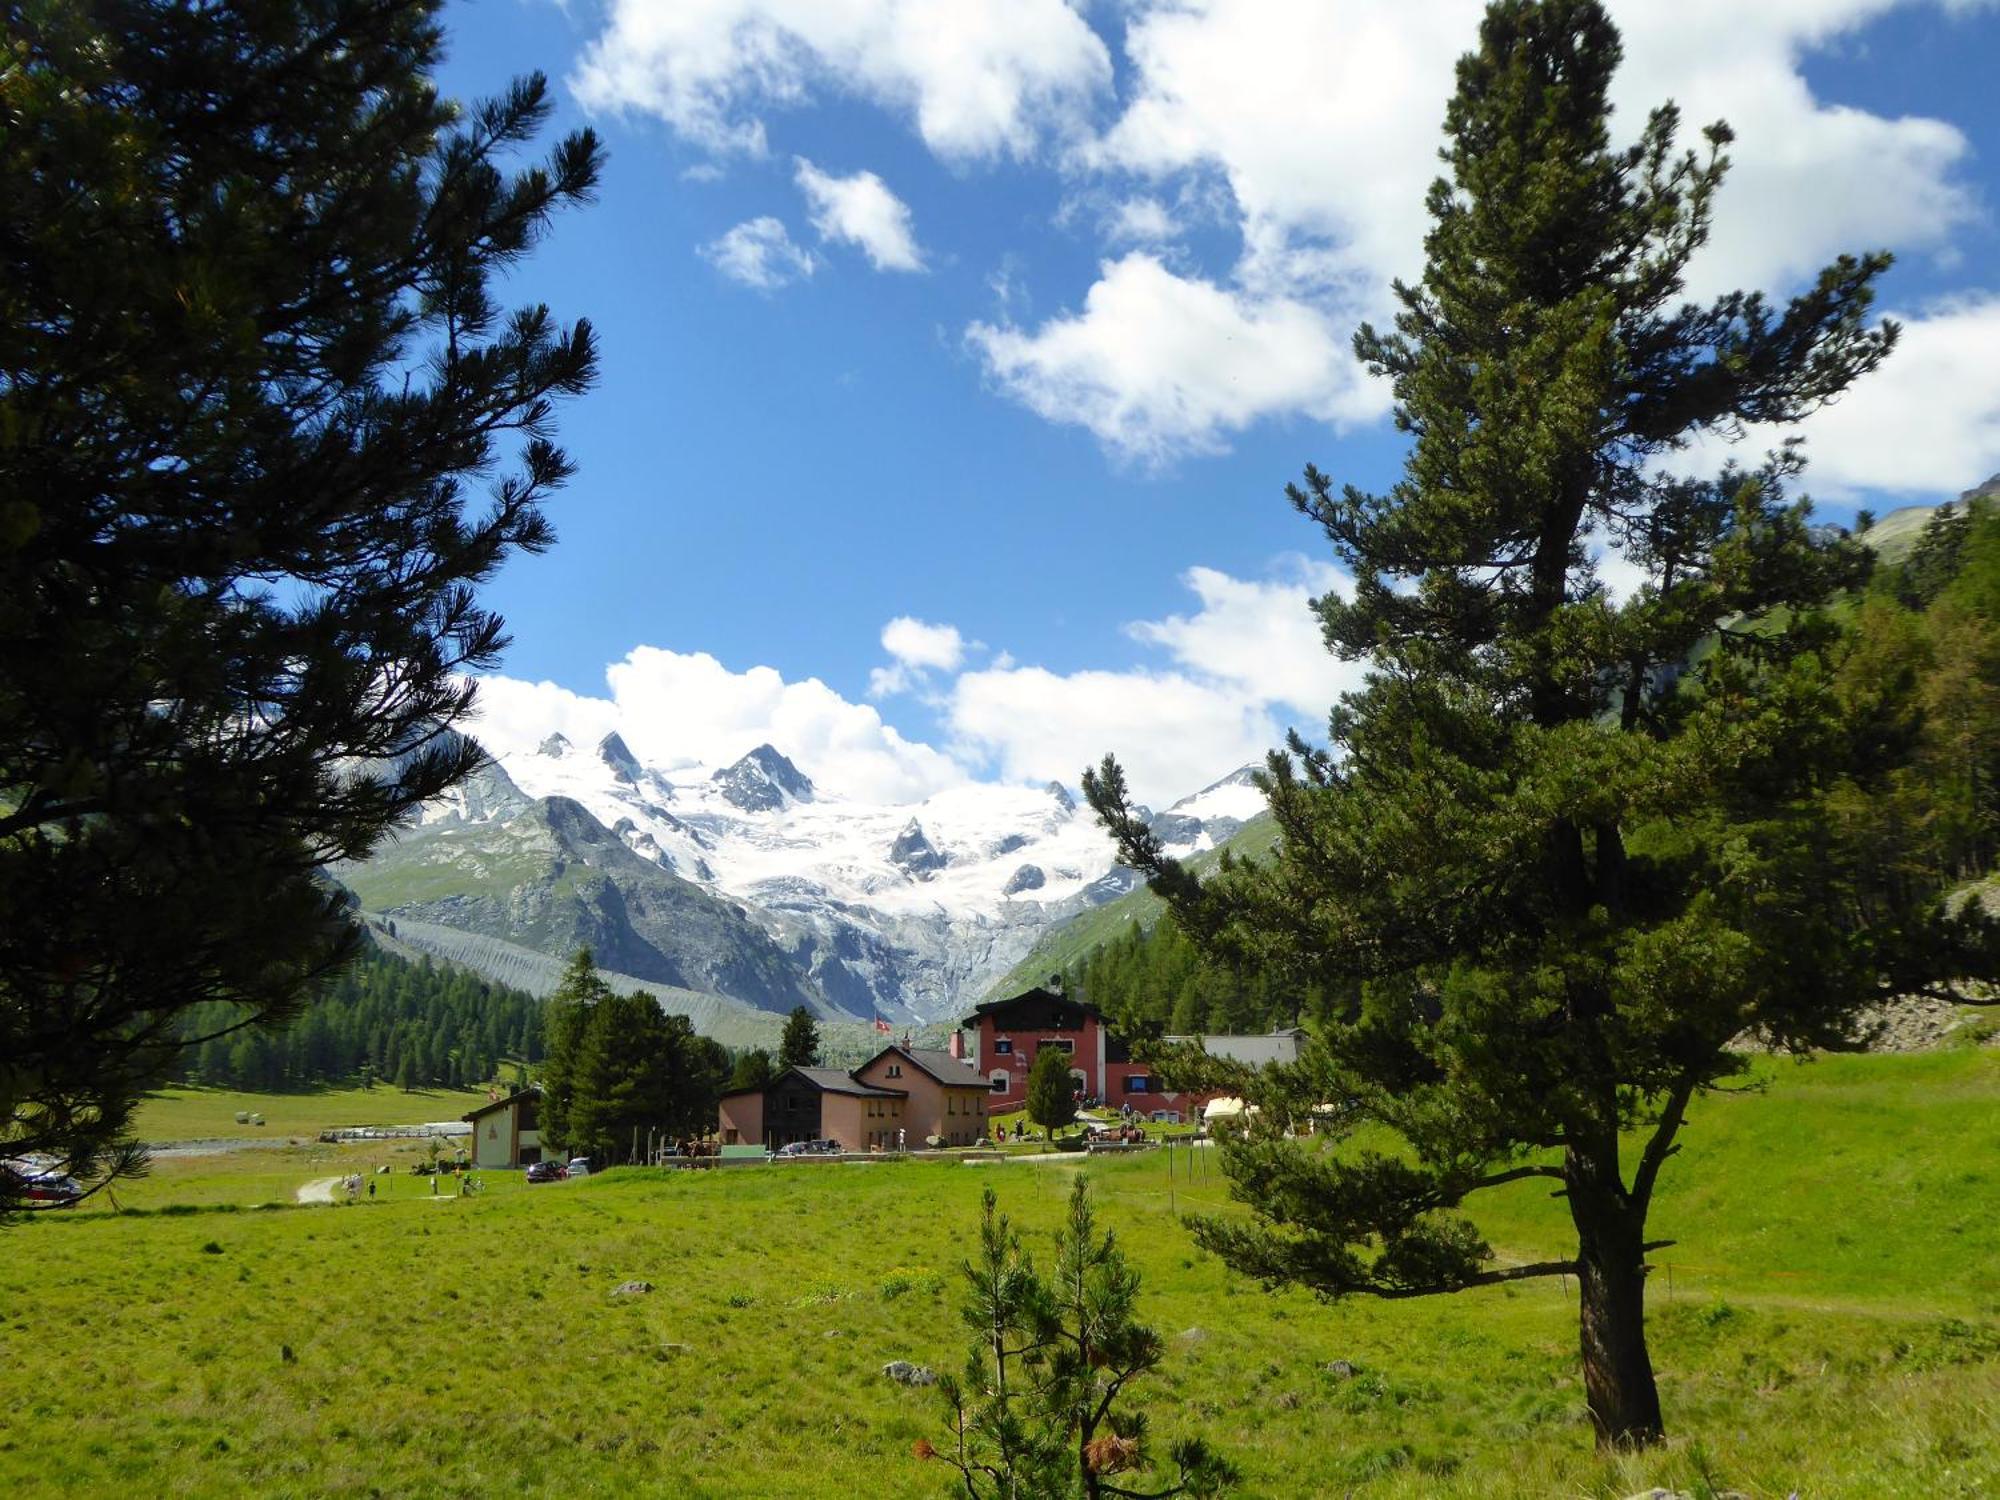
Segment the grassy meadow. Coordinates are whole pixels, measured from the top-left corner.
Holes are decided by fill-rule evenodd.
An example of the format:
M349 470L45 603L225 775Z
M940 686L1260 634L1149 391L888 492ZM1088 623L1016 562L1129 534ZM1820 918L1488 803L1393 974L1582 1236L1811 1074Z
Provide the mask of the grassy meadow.
M1962 1049L1933 1054L1766 1064L1764 1092L1703 1100L1664 1185L1656 1232L1681 1242L1658 1257L1650 1331L1673 1440L1662 1452L1607 1461L1593 1455L1576 1373L1573 1289L1550 1281L1412 1303L1324 1305L1299 1292L1266 1293L1195 1250L1173 1212L1225 1203L1222 1180L1184 1151L1170 1187L1164 1153L1084 1164L816 1163L672 1175L627 1170L531 1190L510 1176L485 1198L437 1200L404 1172L374 1204L250 1211L237 1205L290 1201L286 1187L345 1168L349 1147L197 1158L132 1189L142 1212L74 1211L12 1227L0 1270L0 1491L11 1495L724 1497L945 1495L947 1472L912 1457L911 1444L943 1431L934 1393L892 1385L879 1368L897 1357L955 1369L964 1356L956 1280L986 1184L1043 1247L1072 1173L1087 1170L1104 1213L1145 1275L1142 1307L1172 1351L1163 1374L1139 1387L1159 1438L1198 1429L1238 1461L1250 1496L1621 1497L1654 1484L1771 1497L1968 1497L2000 1494L2000 1054ZM1498 1202L1482 1219L1504 1257L1538 1256L1562 1245L1561 1206L1532 1188ZM653 1282L651 1295L614 1300L611 1289L630 1277Z
M485 1089L431 1089L404 1091L386 1083L371 1088L331 1087L276 1094L243 1092L190 1086L163 1089L145 1099L137 1115L136 1132L142 1140L163 1142L242 1138L273 1139L314 1135L325 1129L367 1125L396 1126L456 1120L490 1098ZM262 1114L263 1126L237 1122L238 1112Z

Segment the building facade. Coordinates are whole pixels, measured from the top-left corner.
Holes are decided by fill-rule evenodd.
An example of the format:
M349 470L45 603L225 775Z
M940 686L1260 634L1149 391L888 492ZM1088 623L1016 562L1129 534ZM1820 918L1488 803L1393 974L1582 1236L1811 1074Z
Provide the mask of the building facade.
M718 1129L723 1145L762 1144L771 1150L801 1141L828 1139L838 1142L844 1151L861 1152L894 1148L906 1127L904 1111L909 1097L905 1090L875 1086L837 1068L791 1067L762 1088L724 1094L718 1104Z
M1184 1105L1179 1095L1162 1095L1156 1090L1150 1066L1132 1061L1127 1043L1108 1028L1101 1013L1088 1002L1039 986L1014 997L977 1006L960 1024L974 1031L973 1058L975 1068L988 1085L988 1113L1014 1111L1024 1106L1028 1073L1040 1052L1053 1047L1068 1054L1072 1079L1081 1100L1115 1110L1129 1104L1137 1113L1165 1118L1176 1115Z
M530 1165L543 1159L538 1127L539 1089L531 1088L487 1104L462 1117L472 1128L471 1165L480 1168L505 1169Z
M989 1084L957 1050L922 1049L894 1043L852 1072L857 1081L880 1088L901 1091L905 1096L901 1123L909 1146L936 1142L946 1146L976 1145L986 1139Z
M1132 1060L1128 1044L1108 1025L1100 1012L1086 1001L1054 989L1038 987L1017 996L980 1005L960 1023L974 1032L973 1064L989 1091L986 1109L992 1114L1014 1111L1025 1106L1027 1075L1039 1051L1054 1046L1071 1058L1071 1075L1081 1101L1114 1111L1127 1109L1144 1118L1176 1122L1197 1117L1211 1095L1161 1089L1149 1065ZM1254 1067L1296 1062L1307 1034L1292 1027L1266 1034L1163 1038L1167 1044L1196 1043L1209 1053Z

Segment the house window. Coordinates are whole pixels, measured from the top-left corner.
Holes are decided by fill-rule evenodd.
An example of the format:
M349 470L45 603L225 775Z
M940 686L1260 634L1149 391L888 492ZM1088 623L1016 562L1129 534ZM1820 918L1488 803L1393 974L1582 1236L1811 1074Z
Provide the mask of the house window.
M1142 1094L1150 1091L1150 1082L1148 1077L1144 1075L1134 1075L1125 1080L1125 1091L1130 1094Z
M1002 1094L1008 1092L1010 1085L1010 1077L1007 1071L1003 1069L995 1069L990 1076L990 1087L992 1092Z
M1073 1039L1065 1038L1043 1038L1038 1045L1040 1049L1057 1048L1064 1052L1073 1054L1075 1045Z
M887 1072L887 1076L893 1078L900 1078L902 1075L902 1070L900 1064L891 1063L888 1067Z
M994 1045L994 1051L996 1055L1011 1055L1013 1051L1013 1042L1011 1038L1002 1037L995 1040Z

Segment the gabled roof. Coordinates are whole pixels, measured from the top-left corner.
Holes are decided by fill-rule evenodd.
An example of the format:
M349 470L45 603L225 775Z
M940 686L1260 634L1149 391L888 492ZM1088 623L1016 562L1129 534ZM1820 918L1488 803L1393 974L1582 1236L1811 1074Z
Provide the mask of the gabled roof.
M796 1075L821 1092L864 1097L907 1098L907 1093L902 1090L877 1087L861 1083L850 1074L837 1068L813 1067L793 1067L775 1076L768 1087L776 1088L786 1077Z
M519 1104L539 1104L541 1096L540 1086L532 1086L517 1093L504 1096L477 1108L461 1117L464 1122L474 1122L485 1116Z
M1102 1013L1087 1001L1042 987L1036 987L1017 995L976 1005L971 1014L962 1019L959 1024L963 1026L977 1026L982 1018L992 1016L998 1021L1001 1014L1014 1007L1027 1003L1065 1007L1079 1012L1086 1017L1103 1021Z
M890 1044L854 1071L858 1074L891 1053L897 1054L942 1085L975 1088L987 1091L990 1087L985 1077L975 1070L970 1060L953 1056L948 1050L906 1047L900 1044Z

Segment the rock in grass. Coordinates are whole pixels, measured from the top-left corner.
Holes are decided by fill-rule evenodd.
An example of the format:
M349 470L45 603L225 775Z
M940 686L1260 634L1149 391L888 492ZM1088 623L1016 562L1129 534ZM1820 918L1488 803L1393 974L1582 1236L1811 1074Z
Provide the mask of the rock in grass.
M902 1360L895 1360L884 1365L882 1373L891 1380L906 1386L930 1386L935 1384L938 1378L934 1370Z
M628 1297L648 1294L654 1289L652 1283L641 1280L627 1280L613 1289L611 1297Z
M1321 1367L1324 1373L1337 1379L1345 1380L1354 1378L1359 1372L1358 1367L1350 1361L1343 1359L1336 1359L1325 1364Z

